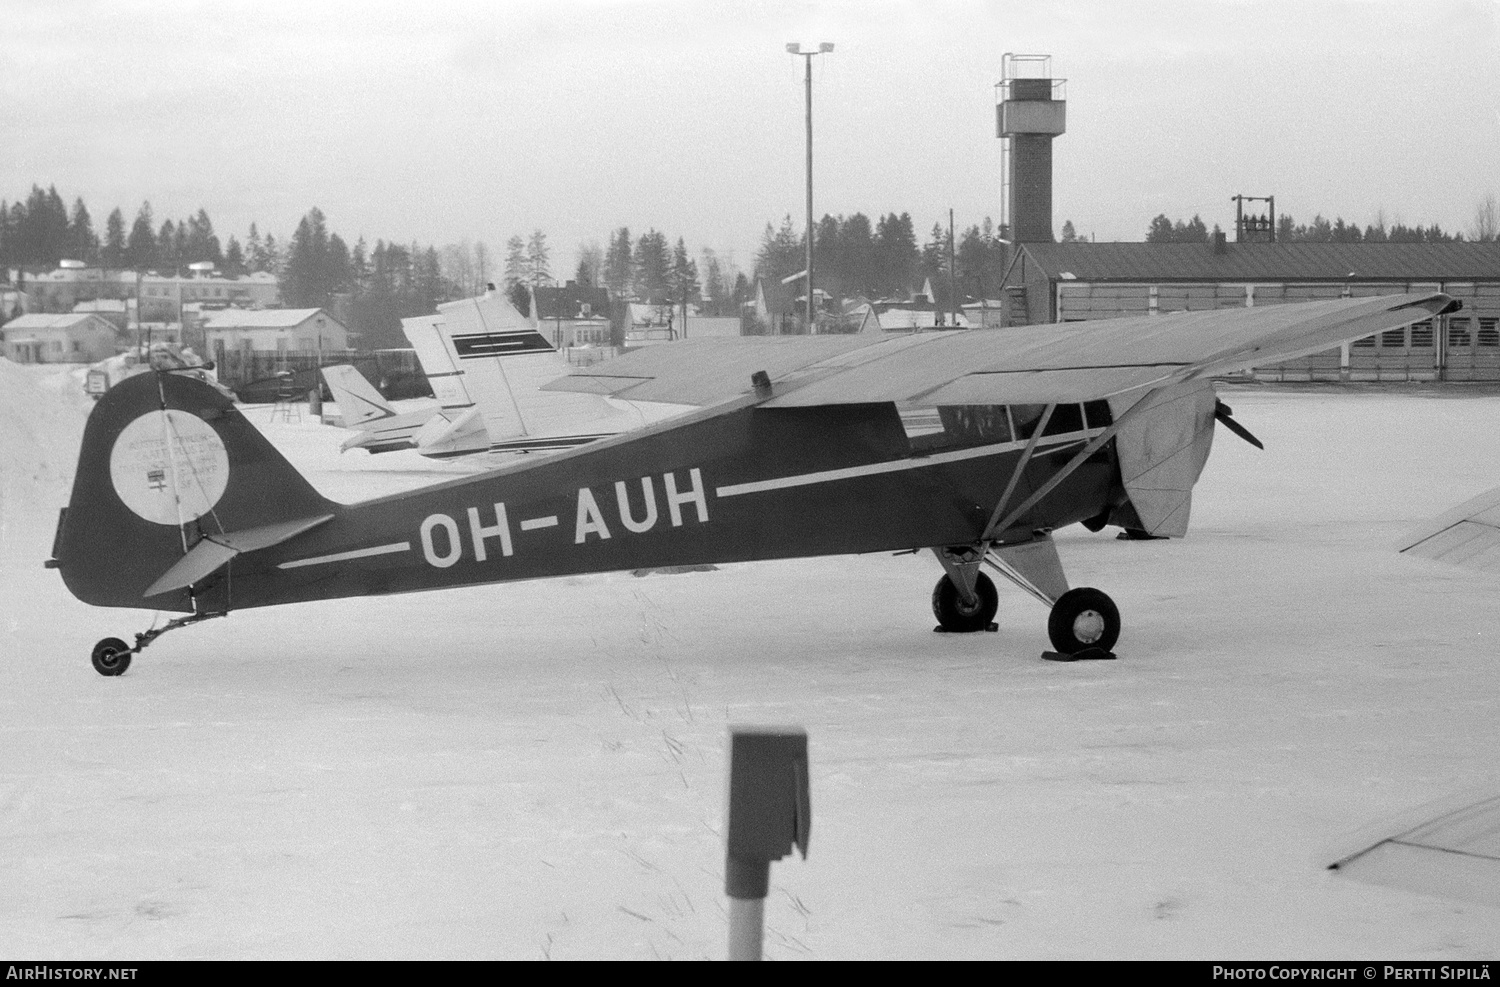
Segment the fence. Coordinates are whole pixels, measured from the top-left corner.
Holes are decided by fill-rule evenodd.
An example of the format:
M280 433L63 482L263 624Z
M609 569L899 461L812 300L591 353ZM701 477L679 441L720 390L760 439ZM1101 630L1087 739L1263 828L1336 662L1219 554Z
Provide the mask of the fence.
M219 381L234 391L239 400L251 403L272 403L289 378L294 393L304 394L318 387L328 397L319 375L319 366L353 364L388 400L429 396L432 392L414 350L403 349L367 351L349 350L297 351L268 352L245 349L227 349L220 343L215 343L213 355Z

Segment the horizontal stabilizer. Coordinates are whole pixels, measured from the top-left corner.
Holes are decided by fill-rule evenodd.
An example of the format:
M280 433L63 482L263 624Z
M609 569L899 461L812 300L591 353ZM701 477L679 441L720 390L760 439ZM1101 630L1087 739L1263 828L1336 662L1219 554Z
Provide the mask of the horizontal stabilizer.
M1500 488L1495 488L1461 504L1406 535L1397 548L1401 553L1485 572L1500 572Z
M206 536L143 593L143 598L193 586L240 554L270 547L289 540L330 520L335 515L328 514L280 523L238 531Z
M485 419L478 406L456 413L448 412L435 416L415 433L416 450L423 455L441 457L488 451L491 443Z

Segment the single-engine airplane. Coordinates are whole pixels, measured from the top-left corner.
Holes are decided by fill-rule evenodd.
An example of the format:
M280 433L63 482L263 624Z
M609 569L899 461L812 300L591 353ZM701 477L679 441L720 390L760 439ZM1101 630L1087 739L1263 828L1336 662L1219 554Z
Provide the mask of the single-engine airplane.
M434 315L402 319L404 333L413 347L441 407L400 413L355 368L346 365L326 368L322 371L347 426L355 431L340 447L342 451L361 448L373 453L410 449L435 459L489 452L535 452L571 448L667 417L684 409L659 405L625 404L594 394L542 393L537 388L570 370L562 356L536 327L492 288L483 296L443 303Z
M917 334L736 338L655 346L562 378L548 386L699 406L692 412L588 445L409 492L345 506L321 497L220 392L171 371L135 377L104 394L87 423L71 498L59 521L51 560L76 598L97 606L159 609L185 614L126 642L107 637L92 649L95 669L116 676L160 634L238 609L592 572L842 554L931 550L943 569L931 602L941 630L967 632L988 629L999 599L983 563L1049 607L1048 636L1060 655L1113 648L1122 626L1116 605L1098 588L1069 588L1050 532L1078 521L1095 530L1109 523L1174 537L1186 533L1193 487L1210 451L1215 421L1230 420L1210 378L1230 371L1275 363L1434 316L1451 305L1443 294L1409 294L1018 328Z

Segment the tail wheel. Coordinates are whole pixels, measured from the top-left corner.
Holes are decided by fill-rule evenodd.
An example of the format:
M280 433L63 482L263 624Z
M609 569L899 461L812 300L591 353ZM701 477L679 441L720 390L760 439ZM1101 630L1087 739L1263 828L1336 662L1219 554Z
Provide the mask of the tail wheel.
M965 633L982 631L988 628L998 609L998 594L993 583L985 573L976 573L974 592L977 600L972 604L966 603L957 587L944 575L935 586L932 597L933 612L943 630L950 632Z
M1110 597L1101 591L1090 588L1077 588L1069 591L1059 598L1053 607L1048 622L1049 639L1059 653L1072 654L1091 648L1109 652L1118 640L1121 627L1120 612Z
M129 646L122 640L115 638L105 638L97 643L92 651L91 660L94 667L99 674L106 676L117 676L123 674L130 665L132 656Z

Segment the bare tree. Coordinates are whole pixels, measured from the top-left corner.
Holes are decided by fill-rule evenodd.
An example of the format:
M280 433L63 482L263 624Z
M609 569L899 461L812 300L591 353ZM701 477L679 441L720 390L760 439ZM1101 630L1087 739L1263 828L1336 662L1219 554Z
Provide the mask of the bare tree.
M1490 191L1476 207L1474 217L1469 228L1470 239L1478 241L1493 241L1500 237L1500 205L1497 201L1496 193Z

